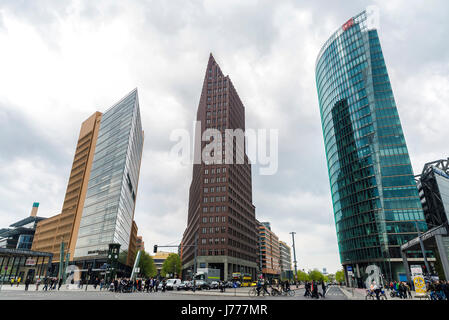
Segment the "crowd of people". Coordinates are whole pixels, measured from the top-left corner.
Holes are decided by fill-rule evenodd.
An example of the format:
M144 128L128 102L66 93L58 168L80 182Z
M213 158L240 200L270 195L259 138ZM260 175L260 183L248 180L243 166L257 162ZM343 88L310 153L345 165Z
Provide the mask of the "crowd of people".
M449 301L449 281L444 281L440 280L438 281L432 281L428 283L427 284L427 290L429 294L431 300L444 300Z
M318 282L320 281L306 281L304 285L305 291L304 295L305 297L309 297L319 299L320 297L325 298L325 295L327 287L324 281ZM319 287L321 287L321 292L319 291Z

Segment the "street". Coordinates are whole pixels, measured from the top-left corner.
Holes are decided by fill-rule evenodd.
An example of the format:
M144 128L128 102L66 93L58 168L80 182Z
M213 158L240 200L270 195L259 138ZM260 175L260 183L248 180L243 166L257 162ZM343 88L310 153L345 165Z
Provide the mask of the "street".
M23 286L17 287L4 286L0 292L0 300L206 300L232 300L236 299L241 300L313 300L308 297L304 297L304 288L295 289L295 296L291 297L285 296L270 296L250 297L248 293L250 289L248 288L227 289L225 293L215 290L207 290L194 292L190 291L171 291L152 293L134 292L136 293L115 293L104 291L95 290L91 285L86 292L84 289L78 289L72 290L62 287L60 291L42 291L42 286L37 292L34 286L30 286L29 291L25 291ZM340 288L335 286L330 286L327 291L325 300L346 300L347 298Z

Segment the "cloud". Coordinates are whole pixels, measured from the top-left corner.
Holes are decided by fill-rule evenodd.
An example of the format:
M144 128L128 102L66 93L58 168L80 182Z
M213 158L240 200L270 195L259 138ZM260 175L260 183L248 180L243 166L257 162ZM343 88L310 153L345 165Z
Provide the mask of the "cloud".
M148 249L155 244L176 244L181 238L187 222L188 193L192 168L170 160L168 154L174 144L168 140L172 129L192 130L208 56L211 51L224 72L230 76L245 106L247 128L279 128L279 170L275 176L259 176L257 166L253 167L253 197L257 219L270 221L273 229L281 239L291 244L290 232L295 231L299 268L323 268L334 271L340 267L315 82L315 61L319 50L332 33L350 17L362 11L372 1L317 1L309 2L287 1L161 1L67 1L30 2L3 1L0 7L0 138L0 197L3 205L0 211L0 223L5 226L28 214L33 201L41 202L40 214L49 216L60 211L81 123L95 111L104 111L132 89L138 87L145 140L135 219ZM423 163L447 156L446 139L449 127L445 125L449 87L449 56L445 32L448 28L448 4L444 1L373 1L380 7L381 21L380 38L415 173L420 172Z

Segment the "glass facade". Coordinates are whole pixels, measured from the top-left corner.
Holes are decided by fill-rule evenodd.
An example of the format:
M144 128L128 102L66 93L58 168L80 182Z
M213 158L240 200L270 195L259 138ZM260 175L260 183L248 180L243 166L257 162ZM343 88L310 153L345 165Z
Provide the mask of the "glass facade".
M106 256L109 243L121 243L121 250L128 250L134 213L143 143L143 136L137 90L136 88L129 94L102 115L91 171L75 251L74 257Z
M367 27L367 16L365 11L348 21L330 37L319 53L316 64L316 81L325 146L340 256L343 265L354 265L358 264L362 267L371 264L377 264L384 274L396 278L400 265L392 266L392 262L400 258L400 245L417 236L415 221L418 220L422 232L426 230L426 225L412 170L409 156L378 36L377 29Z

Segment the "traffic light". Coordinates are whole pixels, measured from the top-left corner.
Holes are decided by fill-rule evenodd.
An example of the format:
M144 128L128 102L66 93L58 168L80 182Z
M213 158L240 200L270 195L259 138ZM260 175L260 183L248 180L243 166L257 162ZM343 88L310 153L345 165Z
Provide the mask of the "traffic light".
M156 253L157 253L158 245L154 245L154 249L153 252Z

